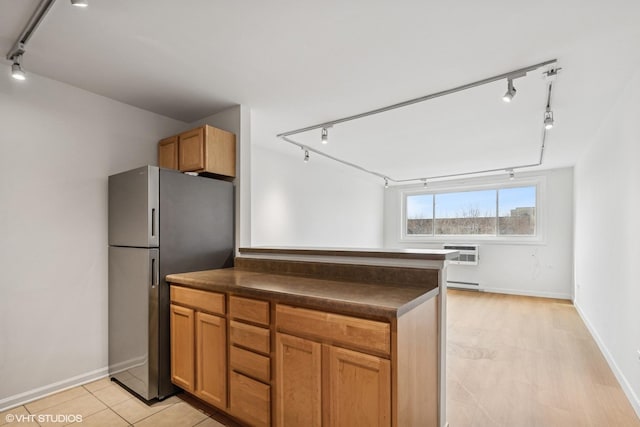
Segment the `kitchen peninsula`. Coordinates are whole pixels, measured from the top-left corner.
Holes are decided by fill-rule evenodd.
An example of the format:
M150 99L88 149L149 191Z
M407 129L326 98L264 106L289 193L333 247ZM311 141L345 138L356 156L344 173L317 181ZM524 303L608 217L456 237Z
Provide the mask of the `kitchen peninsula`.
M236 419L253 426L339 425L362 426L445 426L445 359L446 271L447 261L455 257L457 251L435 250L316 249L289 248L242 248L233 268L168 275L167 280L171 285L171 331L172 381L181 388Z

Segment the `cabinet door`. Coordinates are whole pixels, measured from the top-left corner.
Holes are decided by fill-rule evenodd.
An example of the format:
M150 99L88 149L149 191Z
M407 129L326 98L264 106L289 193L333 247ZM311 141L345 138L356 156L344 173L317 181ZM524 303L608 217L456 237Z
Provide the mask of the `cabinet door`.
M179 134L179 171L194 171L203 170L205 167L205 155L204 132L204 128L203 127Z
M278 333L276 337L276 421L278 427L291 426L322 426L321 400L322 390L322 379L321 364L322 352L321 344L304 339Z
M328 355L328 374L325 385L330 405L326 409L325 415L327 419L326 426L354 427L391 426L391 398L390 361L382 358L332 346L324 346Z
M158 145L158 167L173 169L178 170L178 136L172 136L174 137L167 138L160 141Z
M196 371L195 394L207 402L222 409L226 409L227 403L227 390L226 335L226 322L224 318L219 317L201 312L196 312L195 316L196 342Z
M194 310L178 306L172 304L170 307L171 353L171 378L173 383L187 391L193 392L194 388Z

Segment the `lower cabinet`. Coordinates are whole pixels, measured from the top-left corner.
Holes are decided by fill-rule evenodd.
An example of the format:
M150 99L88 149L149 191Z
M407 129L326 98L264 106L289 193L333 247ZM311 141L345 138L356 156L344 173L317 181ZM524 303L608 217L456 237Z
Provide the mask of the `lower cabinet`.
M227 341L226 334L226 319L201 312L196 312L195 320L196 324L196 351L195 355L196 363L195 395L214 406L225 409L227 405L227 385L226 372L227 368L225 350Z
M322 425L322 347L319 343L285 334L276 333L276 377L275 381L276 387L276 421L278 426L296 426L303 425L314 427Z
M171 378L173 383L206 402L226 411L227 405L227 334L226 319L219 314L224 314L224 294L206 292L184 288L171 287L170 321L171 355Z
M230 413L252 426L261 427L267 427L271 425L271 421L270 417L271 413L270 408L271 404L270 393L270 386L262 383L232 370L230 373Z
M391 426L391 376L390 361L379 357L281 333L276 334L276 401L277 425L290 427L302 425L313 426L347 426L354 427Z
M328 362L327 391L330 407L328 412L326 426L391 426L391 376L390 361L379 357L332 346L327 346Z
M195 337L194 328L194 310L189 308L178 306L171 304L170 309L170 319L171 325L170 329L171 351L171 378L173 383L187 391L194 392L195 376L194 341Z
M375 320L225 294L171 286L171 373L173 383L206 402L220 409L247 426L268 427L273 423L279 427L435 427L439 424L438 307L436 298L427 300L395 319Z

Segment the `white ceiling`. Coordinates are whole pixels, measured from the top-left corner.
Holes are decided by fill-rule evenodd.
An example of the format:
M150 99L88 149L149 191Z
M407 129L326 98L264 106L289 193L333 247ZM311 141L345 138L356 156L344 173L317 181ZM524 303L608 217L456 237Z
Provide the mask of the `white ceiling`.
M634 73L640 68L640 2L627 0L460 1L456 2L365 0L315 2L295 0L248 1L196 0L169 1L145 0L92 0L85 11L70 6L68 0L58 0L29 44L23 62L25 69L147 110L189 122L238 103L252 108L252 142L301 156L300 149L278 141L274 134L358 113L555 58L563 69L554 89L553 104L557 124L548 140L544 168L572 165ZM399 179L535 163L538 157L546 87L539 70L515 81L519 93L509 106L500 101L507 83L495 83L404 109L333 127L329 145L320 146L318 131L298 137L331 154ZM34 0L0 0L0 52L6 54L38 2Z

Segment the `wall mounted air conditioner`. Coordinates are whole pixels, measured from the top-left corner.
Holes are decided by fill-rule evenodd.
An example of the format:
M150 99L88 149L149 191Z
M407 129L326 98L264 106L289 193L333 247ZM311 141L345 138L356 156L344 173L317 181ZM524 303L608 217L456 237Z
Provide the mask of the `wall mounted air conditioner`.
M458 257L450 261L450 264L467 265L478 265L479 259L479 252L478 245L470 244L444 244L442 249L451 250L456 250L460 252Z

